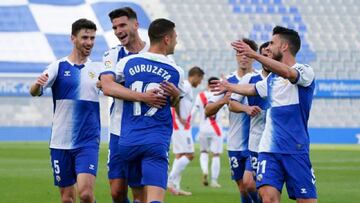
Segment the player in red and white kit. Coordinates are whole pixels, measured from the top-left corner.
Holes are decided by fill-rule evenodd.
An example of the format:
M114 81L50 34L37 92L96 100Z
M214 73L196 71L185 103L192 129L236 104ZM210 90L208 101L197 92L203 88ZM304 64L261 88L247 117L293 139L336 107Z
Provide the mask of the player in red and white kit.
M200 164L203 175L203 184L208 187L208 176L209 172L208 168L209 162L209 152L213 153L212 154L211 169L211 179L210 186L217 188L221 187L217 180L220 172L220 155L223 150L223 136L221 120L221 116L224 115L224 108L220 109L217 114L207 117L205 114L205 107L207 104L209 98L214 95L208 89L198 94L195 100L195 104L192 111L192 116L198 111L200 115L199 131L198 135L200 146L200 152L201 150L200 159ZM215 77L210 77L208 80L208 85L214 80L219 80Z
M171 193L175 195L191 195L191 192L184 191L180 189L181 174L182 172L194 157L194 147L190 124L191 116L191 112L193 105L193 93L192 88L196 88L200 84L202 80L204 75L204 71L200 68L195 66L189 70L188 76L188 80L184 80L182 91L182 95L178 106L178 110L172 108L173 122L173 132L172 136L173 152L175 154L175 158L172 167L168 180L168 188Z

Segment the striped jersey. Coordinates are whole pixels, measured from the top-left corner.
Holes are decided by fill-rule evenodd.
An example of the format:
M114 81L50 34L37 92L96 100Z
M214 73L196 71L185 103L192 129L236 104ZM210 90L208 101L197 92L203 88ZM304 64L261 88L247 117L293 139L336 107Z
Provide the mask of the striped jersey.
M99 100L99 90L96 86L99 74L102 68L102 63L92 62L88 60L86 63L79 65L74 64L66 57L50 64L44 72L50 77L44 87L51 87L54 106L54 112L51 137L50 142L50 148L63 149L74 149L85 146L98 146L100 141L100 123Z
M294 83L292 83L288 80L272 73L266 79L256 83L255 87L258 94L262 97L267 97L270 107L267 112L266 119L265 129L260 142L259 148L259 152L269 152L290 154L309 153L309 137L307 125L314 92L315 82L315 77L313 69L310 66L297 63L291 67L298 72L298 77Z

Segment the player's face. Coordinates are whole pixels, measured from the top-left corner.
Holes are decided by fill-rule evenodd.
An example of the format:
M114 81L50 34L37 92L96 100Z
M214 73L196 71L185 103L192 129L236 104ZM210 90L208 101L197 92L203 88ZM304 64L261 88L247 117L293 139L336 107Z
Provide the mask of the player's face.
M173 54L174 54L175 47L177 43L177 34L175 30L169 35L169 37L168 41L169 41L167 53L168 55Z
M252 65L254 60L248 57L243 55L244 56L241 56L237 54L236 57L236 58L239 68L244 69L242 70L251 69L252 67Z
M121 43L121 45L126 46L135 40L136 33L138 30L138 24L137 20L133 19L130 19L126 16L120 16L122 17L114 18L112 21L112 28L114 31L114 33Z
M283 55L281 51L282 43L283 43L279 36L280 35L273 35L271 40L267 48L266 49L273 60L281 61L283 57Z
M91 29L81 29L77 34L76 36L72 35L71 37L74 45L76 49L81 55L86 57L89 56L94 45L96 31Z
M196 88L199 84L200 85L203 79L203 76L201 75L202 76L198 75L194 75L191 83L192 87Z

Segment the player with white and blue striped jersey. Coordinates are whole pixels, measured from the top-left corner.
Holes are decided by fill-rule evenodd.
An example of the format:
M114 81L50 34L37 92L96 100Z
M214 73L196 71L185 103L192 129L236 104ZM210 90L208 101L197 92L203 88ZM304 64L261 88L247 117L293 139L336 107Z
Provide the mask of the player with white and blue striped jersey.
M50 64L44 72L31 87L30 92L32 96L41 96L44 88L51 87L54 106L54 112L52 130L50 142L51 160L53 171L55 185L60 188L61 198L62 202L76 201L75 192L75 183L77 183L77 191L82 202L86 202L93 203L95 200L93 191L98 163L98 154L100 139L100 121L99 100L98 96L99 90L96 86L98 76L103 64L92 62L88 59L94 44L96 30L96 26L93 22L86 19L79 19L72 24L72 30L71 39L73 43L73 49L70 55Z
M135 11L129 7L124 7L115 9L109 13L109 16L115 36L117 37L121 44L116 46L105 52L103 57L104 69L100 76L102 88L105 95L111 96L109 132L108 169L108 176L113 202L130 202L127 198L127 188L128 188L125 177L125 174L121 173L121 166L116 160L118 144L118 140L120 135L123 101L122 99L114 97L115 96L108 92L114 89L118 86L115 80L116 75L115 70L116 64L122 59L130 55L146 51L149 47L148 44L141 39L138 31L139 23L138 25L137 15ZM142 201L139 196L141 196L141 191L137 188L132 188L133 197L134 201Z
M256 180L256 174L258 162L258 148L261 137L264 130L265 125L265 121L266 111L269 106L267 100L262 98L259 96L247 96L248 105L243 105L239 102L244 99L244 96L239 94L232 94L231 99L229 103L229 107L230 111L238 113L243 112L247 113L250 117L249 149L250 153L246 162L246 164L243 181L246 189L255 203L260 201L258 197L255 180ZM266 67L263 66L261 73L252 73L245 75L243 79L239 84L253 84L264 79L268 76L269 72ZM268 54L265 50L269 43L268 41L260 46L259 51L263 56L268 56Z
M168 158L168 153L172 130L172 119L170 107L171 104L170 97L167 97L166 105L160 108L153 107L141 102L124 101L120 136L119 139L119 158L124 164L128 165L126 173L130 170L139 170L139 178L142 186L144 186L147 202L162 202L164 198L167 180ZM183 70L179 67L171 60L166 56L173 53L176 43L176 39L175 24L169 20L163 19L157 19L151 23L148 32L150 40L150 47L149 52L129 56L118 62L116 70L117 81L123 82L124 86L134 91L141 92L146 92L152 89L163 88L172 84L179 88L183 79ZM129 185L137 184L139 180L129 180Z
M272 72L266 79L255 84L239 85L234 85L230 84L225 81L221 82L219 81L212 86L213 90L222 92L226 90L246 95L258 95L262 97L266 97L271 107L267 111L265 128L259 146L259 164L257 174L257 185L261 197L264 202L280 202L280 194L285 181L288 192L289 198L295 199L299 202L317 202L317 198L315 182L316 182L309 156L309 145L308 120L314 92L315 82L315 77L313 69L307 65L296 63L295 57L300 47L301 41L299 35L296 31L282 27L276 26L273 30L273 36L267 49L270 53L273 59L260 55L253 51L243 42L233 42L232 46L241 54L255 59L264 65Z
M229 111L229 130L227 136L227 147L231 170L232 180L236 181L241 197L241 201L244 203L251 202L251 198L245 189L243 182L243 177L245 169L247 159L249 155L248 144L249 139L250 117L244 112L240 113L236 113ZM253 59L249 58L245 56L238 56L237 54L236 58L239 66L238 70L226 77L226 81L232 84L236 84L240 83L245 75L254 72L252 67ZM229 102L230 92L216 96L209 99L209 103L206 107L206 116L214 115L221 107ZM256 43L252 40L243 38L243 40L249 45L251 46L252 50L257 51L258 48ZM247 98L244 98L240 103L247 105ZM226 100L223 98L227 98Z

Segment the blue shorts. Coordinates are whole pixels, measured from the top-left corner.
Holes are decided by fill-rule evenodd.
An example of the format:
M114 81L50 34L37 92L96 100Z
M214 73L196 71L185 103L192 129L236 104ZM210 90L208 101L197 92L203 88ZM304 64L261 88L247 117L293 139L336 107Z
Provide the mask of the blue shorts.
M126 165L125 170L126 168L125 174L127 175L128 183L130 187L146 186L150 185L153 186L161 187L166 190L167 184L168 159L168 155L169 147L165 145L155 143L157 144L151 144L132 146L119 146L119 157L121 162ZM130 174L137 174L136 176Z
M249 155L249 151L228 151L228 154L230 163L232 180L237 181L242 179L243 178L244 170L245 172L246 161Z
M129 181L132 181L132 185L135 186L141 186L141 179L137 178L140 169L137 168L141 167L135 163L131 162L129 166L133 169L127 172L127 163L123 163L125 162L121 157L119 153L119 147L123 147L118 144L119 136L118 136L114 134L110 134L109 148L108 153L108 179L129 179Z
M264 185L269 185L275 187L278 191L282 191L283 184L286 183L288 194L290 199L295 199L299 198L304 199L316 199L317 197L315 182L316 181L313 169L309 158L309 154L285 154L263 153L259 153L258 161L257 182L256 181L257 189Z
M54 185L60 187L65 187L70 186L75 184L77 179L77 175L80 173L87 173L96 176L98 165L98 159L99 147L83 147L81 148L68 150L58 149L50 149L51 163L53 170L54 181Z
M256 174L258 166L258 154L259 153L250 151L250 155L248 157L246 161L246 165L245 169L246 171L250 171L253 175L254 180L256 180Z

